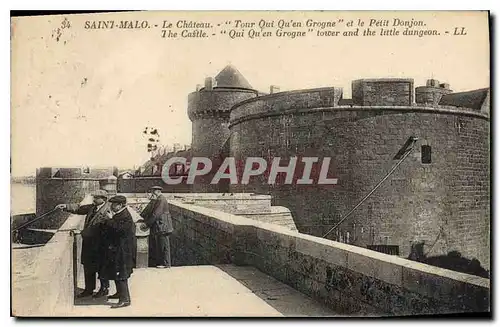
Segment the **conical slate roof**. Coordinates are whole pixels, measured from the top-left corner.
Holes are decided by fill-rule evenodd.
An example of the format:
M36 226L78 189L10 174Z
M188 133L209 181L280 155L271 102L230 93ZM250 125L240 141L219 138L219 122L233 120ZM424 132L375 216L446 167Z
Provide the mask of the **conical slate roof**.
M242 74L234 67L228 64L215 78L217 83L217 87L230 88L253 89L252 87Z

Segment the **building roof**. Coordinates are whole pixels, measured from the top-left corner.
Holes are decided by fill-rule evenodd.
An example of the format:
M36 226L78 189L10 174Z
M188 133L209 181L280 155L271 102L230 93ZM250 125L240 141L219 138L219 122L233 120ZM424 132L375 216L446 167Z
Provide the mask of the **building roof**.
M215 78L217 83L216 87L221 88L232 88L249 89L253 89L253 88L241 73L232 65L227 65Z
M439 102L439 105L444 105L460 107L475 109L476 110L480 110L483 104L486 99L488 94L489 88L485 88L476 90L464 92L452 93L442 96Z

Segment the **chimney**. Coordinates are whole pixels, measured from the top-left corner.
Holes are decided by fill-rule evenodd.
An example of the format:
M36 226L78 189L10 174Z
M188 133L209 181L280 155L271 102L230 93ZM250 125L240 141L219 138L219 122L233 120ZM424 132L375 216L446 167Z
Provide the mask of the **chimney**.
M280 87L276 85L271 85L270 88L270 94L276 93L280 92Z
M212 89L216 86L216 82L214 78L212 77L207 77L205 80L205 89L208 90L214 90Z

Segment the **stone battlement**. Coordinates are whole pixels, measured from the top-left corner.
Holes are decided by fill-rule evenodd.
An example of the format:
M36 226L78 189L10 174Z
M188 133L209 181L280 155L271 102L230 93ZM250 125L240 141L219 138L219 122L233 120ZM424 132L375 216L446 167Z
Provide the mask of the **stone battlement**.
M424 314L438 314L489 311L490 280L431 266L353 246L300 233L285 227L267 223L222 211L216 208L203 207L189 202L195 201L201 197L196 195L188 198L178 194L176 200L169 200L175 232L171 235L172 261L175 266L232 264L242 266L251 266L321 303L337 313L353 316L382 316ZM81 242L79 236L71 231L82 228L83 216L71 215L48 243L39 249L32 261L27 267L13 264L13 314L17 316L58 316L71 314L78 279L82 272L79 257ZM128 195L134 222L139 218L134 204L144 205L147 201L142 194ZM134 283L151 285L152 278L138 279L134 276ZM224 198L224 195L212 195L211 199ZM236 198L243 199L252 195L241 194ZM13 261L24 259L15 257L19 252L14 252ZM90 202L90 197L85 197L84 203ZM159 284L153 287L162 287L166 284Z

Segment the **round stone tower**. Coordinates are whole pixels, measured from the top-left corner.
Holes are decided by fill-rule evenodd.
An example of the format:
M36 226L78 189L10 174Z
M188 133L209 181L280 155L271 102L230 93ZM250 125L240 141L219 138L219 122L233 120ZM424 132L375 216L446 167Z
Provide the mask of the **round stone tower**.
M237 162L250 157L281 158L281 166L287 165L292 157L300 157L331 158L329 170L338 183L330 185L315 183L309 185L289 184L279 182L269 185L267 175L253 176L247 185L237 184L231 185L230 192L252 192L258 194L271 194L274 205L287 207L291 212L299 232L322 237L333 227L374 188L399 160L396 156L410 136L419 137L412 153L387 179L382 185L326 237L338 241L408 257L413 245L424 242L426 253L430 256L445 255L454 250L470 260L476 257L487 270L490 265L490 203L490 147L489 88L443 95L437 104L425 100L415 105L412 100L414 96L413 79L380 79L362 79L353 82L352 99L344 99L340 88L325 88L279 92L244 101L232 107L230 120L231 138L231 154ZM431 91L442 92L437 83L426 87ZM302 176L298 162L295 177Z
M207 157L211 159L213 164L212 171L207 175L197 177L192 188L194 192L225 192L229 190L228 185L221 184L211 185L210 183L215 173L225 157L229 155L229 114L232 106L244 100L258 96L258 92L255 90L235 67L228 65L214 78L210 77L206 78L204 87L198 86L196 91L188 95L188 115L192 123L192 157Z

